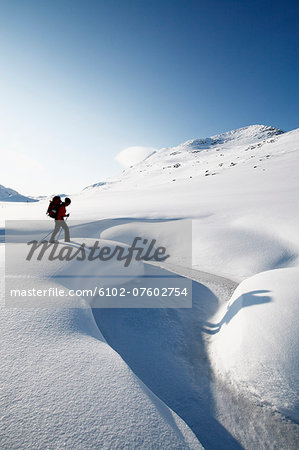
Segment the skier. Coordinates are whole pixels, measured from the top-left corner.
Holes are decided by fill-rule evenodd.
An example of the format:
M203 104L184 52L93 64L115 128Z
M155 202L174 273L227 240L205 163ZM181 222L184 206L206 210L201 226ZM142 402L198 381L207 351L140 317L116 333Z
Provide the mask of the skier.
M65 236L65 242L70 242L70 236L69 229L65 221L64 222L64 217L69 217L69 214L66 214L66 207L70 205L71 201L70 198L65 198L65 201L56 209L58 209L57 214L55 218L55 227L50 239L49 243L55 243L55 237L61 228L65 229L64 230Z

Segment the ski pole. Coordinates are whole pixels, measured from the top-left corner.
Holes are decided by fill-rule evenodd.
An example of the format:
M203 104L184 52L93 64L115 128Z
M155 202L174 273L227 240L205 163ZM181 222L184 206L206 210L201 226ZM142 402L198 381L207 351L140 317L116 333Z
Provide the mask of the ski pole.
M52 229L45 237L41 239L41 241L45 240L52 232Z
M40 242L44 240L46 240L46 238L53 232L51 231L41 239Z

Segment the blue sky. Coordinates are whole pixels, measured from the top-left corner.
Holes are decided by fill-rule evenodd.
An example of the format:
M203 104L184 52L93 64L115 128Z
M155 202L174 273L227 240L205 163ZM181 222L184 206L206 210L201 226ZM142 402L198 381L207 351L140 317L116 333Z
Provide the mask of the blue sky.
M206 1L84 0L35 1L25 0L0 0L0 148L6 164L1 164L0 183L18 190L24 194L71 193L123 170L114 158L123 149L130 146L162 147L176 145L188 139L208 136L224 131L256 123L272 125L288 130L298 127L298 8L295 1Z

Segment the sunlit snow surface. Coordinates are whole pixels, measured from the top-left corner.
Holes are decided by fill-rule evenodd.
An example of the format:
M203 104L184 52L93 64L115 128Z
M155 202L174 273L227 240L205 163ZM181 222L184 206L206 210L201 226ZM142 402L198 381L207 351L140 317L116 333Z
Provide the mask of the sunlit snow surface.
M199 445L190 428L205 448L296 448L298 412L296 398L298 384L297 347L299 220L299 130L281 134L279 130L256 125L203 140L194 140L170 149L162 149L122 174L72 196L70 227L74 219L101 225L93 236L126 244L129 230L124 227L111 226L111 217L138 219L130 233L141 230L147 219L193 219L193 268L176 265L163 268L193 279L193 309L104 309L91 310L82 303L71 309L3 309L1 323L2 342L1 373L3 389L1 395L2 421L0 442L3 448L194 448ZM45 216L48 200L30 204L0 203L1 219L41 219Z

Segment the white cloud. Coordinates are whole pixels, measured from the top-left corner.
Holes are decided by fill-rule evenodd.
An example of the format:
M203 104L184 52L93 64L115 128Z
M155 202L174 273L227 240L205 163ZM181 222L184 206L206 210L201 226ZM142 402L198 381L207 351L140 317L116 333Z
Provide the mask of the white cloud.
M143 160L158 150L152 147L137 146L133 146L125 149L116 155L115 160L120 163L123 167L128 168L134 165Z

